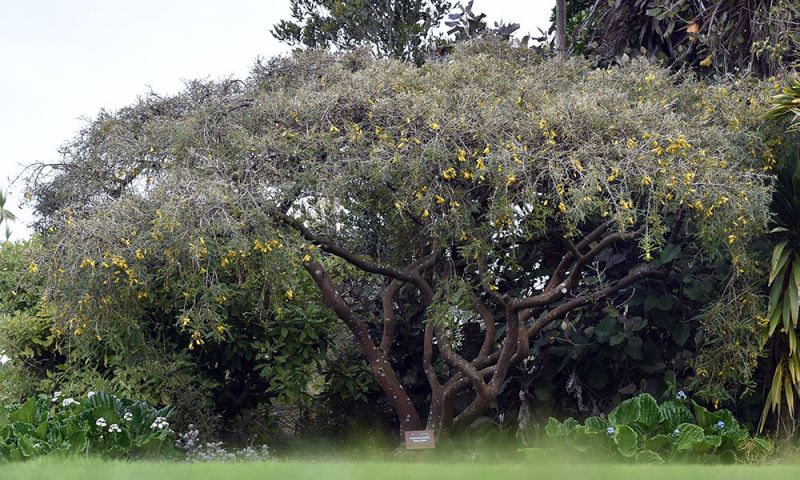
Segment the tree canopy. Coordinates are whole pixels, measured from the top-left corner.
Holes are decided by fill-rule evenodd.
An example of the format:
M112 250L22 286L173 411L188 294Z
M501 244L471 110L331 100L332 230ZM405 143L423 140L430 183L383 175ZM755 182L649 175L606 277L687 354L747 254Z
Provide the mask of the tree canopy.
M514 366L529 360L529 344L547 330L579 321L578 310L621 304L633 291L685 265L728 259L745 276L753 267L748 241L767 224L774 156L757 127L763 109L764 85L750 80L710 87L639 60L623 68L596 69L583 60L544 60L531 51L481 40L458 46L450 59L420 67L392 60L376 60L362 53L334 55L312 50L256 65L247 81L190 82L182 93L169 97L150 95L117 112L103 112L66 147L62 164L39 170L32 185L46 243L52 247L40 264L52 276L48 300L54 304L60 335L104 338L109 326L144 314L155 294L169 307L163 317L147 317L182 333L187 350L196 353L230 335L230 323L262 310L307 321L342 321L398 416L401 430L427 426L440 431L464 428L487 410ZM403 383L418 372L428 383L423 392L410 392ZM462 334L465 324L478 326L481 340L472 346ZM416 345L421 355L400 363L397 350Z

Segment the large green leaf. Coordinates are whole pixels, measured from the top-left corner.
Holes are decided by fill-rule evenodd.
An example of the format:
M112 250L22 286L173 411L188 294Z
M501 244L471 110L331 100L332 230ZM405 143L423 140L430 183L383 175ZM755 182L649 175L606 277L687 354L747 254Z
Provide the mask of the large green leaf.
M35 422L36 414L36 398L31 398L8 416L9 422L20 422L29 424L33 424Z
M638 435L633 429L626 425L619 425L616 430L614 441L620 453L621 454L626 457L631 457L635 455L637 451Z
M706 408L692 400L692 404L696 420L696 424L703 429L707 429L714 423L713 416Z
M650 427L656 424L662 420L662 416L657 401L650 394L645 393L639 396L639 422L645 426Z
M637 463L654 463L659 464L664 463L663 458L657 453L653 451L649 450L640 450L636 455L635 459Z
M29 439L25 436L18 436L17 441L18 447L21 453L24 457L28 457L32 456L35 452L33 445Z
M0 429L1 429L10 423L9 421L9 417L8 412L5 407L1 406L0 407Z
M545 431L548 436L555 439L558 438L563 438L567 436L570 430L560 422L554 418L550 417L545 427Z
M676 446L677 450L687 450L695 447L696 444L704 441L705 437L703 430L700 426L694 424L684 423L676 427L677 441Z
M639 397L634 397L624 401L609 413L608 417L610 422L614 425L629 425L639 420L640 414Z
M592 432L596 432L605 433L609 425L607 420L597 416L593 416L587 418L584 423L588 430Z
M682 423L691 421L693 417L692 414L684 404L673 400L662 403L660 410L663 420L665 420L671 428L673 428Z

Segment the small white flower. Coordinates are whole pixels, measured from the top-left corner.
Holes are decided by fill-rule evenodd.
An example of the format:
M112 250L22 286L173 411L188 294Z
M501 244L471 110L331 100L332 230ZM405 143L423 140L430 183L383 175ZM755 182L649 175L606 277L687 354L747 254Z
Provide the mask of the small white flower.
M61 391L55 391L51 399L52 403L57 403L59 399L63 394Z
M150 427L153 430L162 430L169 427L169 423L167 422L165 417L157 417L152 423Z
M122 431L120 427L116 424L113 424L109 427L108 432L111 433L119 433Z
M96 422L96 426L103 428L107 426L107 423L105 419L101 417L102 418L98 418Z
M123 417L124 420L129 422L133 420L133 414L130 412L126 412Z
M685 392L681 390L677 392L676 397L677 400L683 401L687 399L687 396Z
M62 405L64 407L69 407L73 405L80 405L80 402L79 402L72 398L67 398L63 400Z
M95 392L93 391L89 391L87 394L87 398L91 399L95 394Z

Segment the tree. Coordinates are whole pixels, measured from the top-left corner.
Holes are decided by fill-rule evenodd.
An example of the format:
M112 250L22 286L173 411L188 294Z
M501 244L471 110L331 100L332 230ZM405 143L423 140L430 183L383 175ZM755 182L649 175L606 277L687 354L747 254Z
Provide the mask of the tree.
M770 186L762 168L769 149L756 132L757 110L749 102L754 85L744 83L734 92L707 88L640 61L624 69L597 71L578 59L555 66L526 50L495 42L471 42L458 46L450 61L420 67L356 54L339 56L312 51L258 65L247 82L194 83L176 97L146 99L117 113L105 113L88 125L66 150L63 164L32 187L50 248L47 267L54 279L50 295L65 326L78 314L91 330L117 320L118 298L135 305L138 292L165 281L157 269L170 268L172 288L196 293L177 299L172 324L180 327L182 315L192 316L186 332L196 348L218 339L220 278L246 278L239 269L256 259L276 311L298 305L307 310L321 302L346 326L404 430L426 426L442 433L464 429L488 410L514 368L529 357L529 344L550 328L569 328L584 307L621 305L634 291L667 274L679 260L731 258L744 272L749 256L748 239L766 225ZM422 354L403 363L395 354L409 342ZM479 328L481 339L475 348L462 337L467 325ZM137 251L147 249L158 262L152 268L136 261ZM410 391L404 384L419 374L428 384L423 391ZM79 268L85 258L109 264L107 268ZM299 287L310 279L316 290Z
M421 64L429 48L429 43L444 16L452 7L452 3L448 0L291 0L291 20L284 20L273 26L272 35L279 40L296 46L330 48L346 51L365 46L369 46L376 55L383 57L389 57Z
M798 42L795 34L800 16L800 6L794 0L715 0L708 2L693 0L644 0L620 2L608 2L604 0L570 0L567 5L570 16L568 23L574 26L570 31L573 48L579 52L585 52L605 62L625 55L634 56L642 54L662 60L678 67L685 66L709 74L716 72L730 73L749 69L765 76L772 75L796 63Z
M567 9L566 0L557 0L555 10L556 8L556 37L555 42L556 46L555 50L560 55L566 55L567 51Z

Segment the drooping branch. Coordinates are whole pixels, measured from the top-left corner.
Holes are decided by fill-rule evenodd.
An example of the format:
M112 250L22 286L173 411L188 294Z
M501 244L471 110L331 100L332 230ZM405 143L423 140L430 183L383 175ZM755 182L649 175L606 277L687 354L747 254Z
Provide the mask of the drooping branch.
M275 216L281 221L294 229L307 240L317 245L324 251L340 258L366 272L380 275L414 284L419 289L427 303L433 300L433 291L430 285L417 273L398 269L379 264L369 259L351 252L340 245L332 239L315 234L299 220L281 212L275 212Z
M569 263L569 267L563 272L569 272L563 280L556 284L551 281L542 293L513 301L513 311L528 310L551 304L566 295L568 291L576 287L580 280L585 266L613 243L622 240L628 240L634 238L642 232L644 228L640 228L634 231L622 233L617 232L608 235L594 245L586 254L582 254ZM589 244L588 237L575 246L578 250ZM562 259L562 263L571 259L574 254L569 250ZM601 226L602 230L597 235L601 235L608 227ZM526 312L524 316L526 320L532 312Z
M658 268L646 266L633 271L613 284L599 290L571 299L548 311L538 318L527 330L528 337L531 338L536 335L547 325L556 319L561 317L570 311L613 294L644 278L660 276L667 273L668 268L664 267Z

